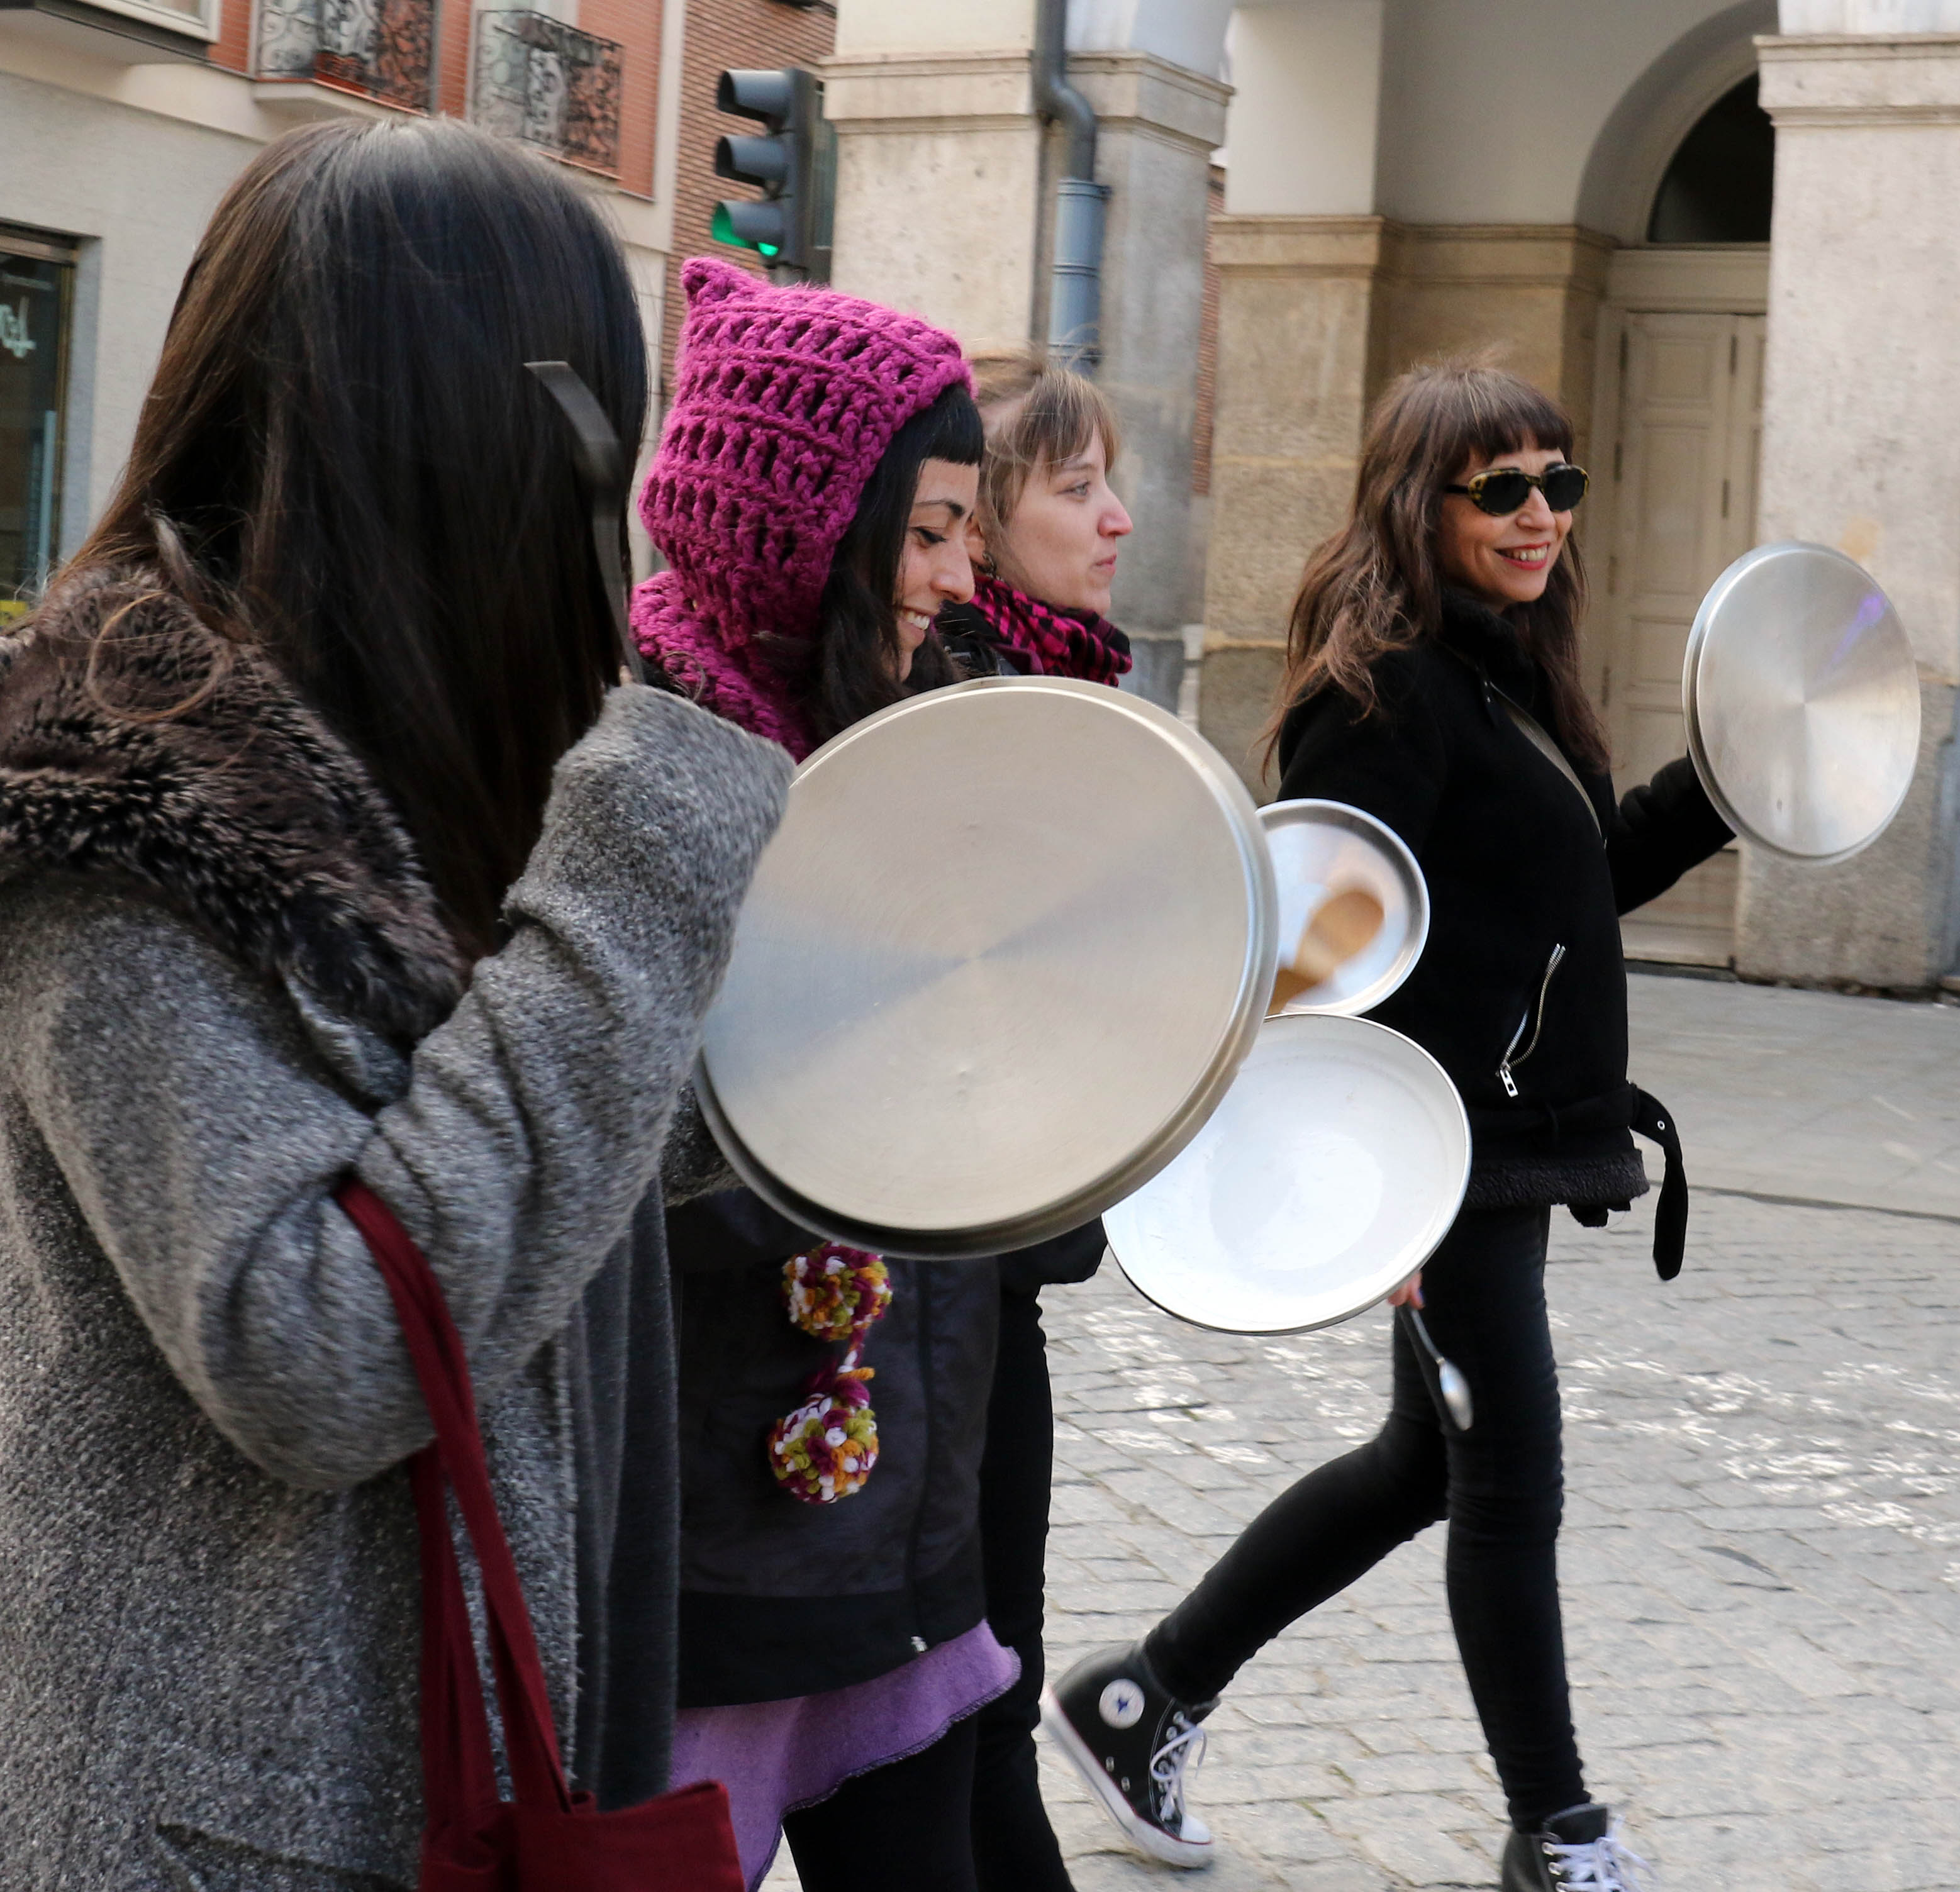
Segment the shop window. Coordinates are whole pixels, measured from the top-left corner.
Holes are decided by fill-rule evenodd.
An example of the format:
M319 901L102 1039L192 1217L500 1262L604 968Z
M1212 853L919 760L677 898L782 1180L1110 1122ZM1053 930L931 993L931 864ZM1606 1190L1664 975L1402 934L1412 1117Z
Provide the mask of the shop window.
M24 612L59 554L67 353L73 271L73 250L59 243L0 229L0 625Z
M1678 148L1666 173L1653 207L1647 240L1656 244L1766 243L1770 240L1774 142L1774 125L1758 101L1758 80L1753 75L1723 96L1701 117Z

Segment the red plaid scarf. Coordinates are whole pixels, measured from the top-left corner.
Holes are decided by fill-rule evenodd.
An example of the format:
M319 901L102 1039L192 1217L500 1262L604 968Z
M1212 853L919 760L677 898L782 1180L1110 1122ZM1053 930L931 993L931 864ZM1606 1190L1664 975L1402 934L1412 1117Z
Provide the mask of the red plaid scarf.
M1111 685L1132 666L1123 634L1101 616L1062 612L993 577L977 579L972 605L986 620L995 638L1026 660L1032 672Z

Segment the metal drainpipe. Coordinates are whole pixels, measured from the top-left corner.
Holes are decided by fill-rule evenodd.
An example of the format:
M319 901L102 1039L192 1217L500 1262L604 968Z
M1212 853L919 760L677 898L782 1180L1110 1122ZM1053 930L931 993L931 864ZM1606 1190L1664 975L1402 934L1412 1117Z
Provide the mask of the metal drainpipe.
M1064 365L1092 374L1099 360L1100 269L1109 188L1093 180L1098 121L1087 100L1067 82L1066 63L1067 0L1039 0L1034 68L1036 111L1045 124L1060 121L1068 132L1063 170L1057 187L1048 333L1051 355Z

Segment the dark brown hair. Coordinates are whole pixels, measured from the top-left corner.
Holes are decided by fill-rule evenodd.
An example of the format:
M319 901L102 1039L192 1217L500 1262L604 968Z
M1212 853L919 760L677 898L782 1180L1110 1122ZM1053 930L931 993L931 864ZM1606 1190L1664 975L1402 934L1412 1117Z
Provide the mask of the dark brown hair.
M853 518L838 544L820 603L813 663L809 640L796 640L788 660L805 667L790 673L819 742L896 701L960 680L952 660L934 633L915 650L908 676L901 683L894 674L899 649L896 592L921 473L929 459L978 466L985 449L981 417L966 386L955 383L899 428L867 482Z
M543 160L450 120L310 126L268 145L226 193L185 278L120 488L70 571L118 571L179 597L224 639L262 650L371 771L412 836L458 943L474 956L495 946L501 900L536 842L555 762L593 721L619 659L565 422L523 362L562 359L584 379L629 450L640 440L648 392L638 307L617 244L582 195Z
M1443 595L1434 549L1444 488L1472 463L1535 447L1570 456L1574 442L1570 416L1552 397L1481 357L1424 364L1398 377L1377 401L1367 425L1348 522L1309 558L1290 617L1287 665L1266 749L1270 756L1286 712L1304 698L1326 687L1342 690L1368 714L1377 704L1373 666L1385 653L1407 647L1440 628ZM1602 771L1609 759L1605 733L1580 683L1577 631L1586 603L1586 585L1577 544L1568 536L1539 599L1503 612L1548 678L1555 730L1579 763Z

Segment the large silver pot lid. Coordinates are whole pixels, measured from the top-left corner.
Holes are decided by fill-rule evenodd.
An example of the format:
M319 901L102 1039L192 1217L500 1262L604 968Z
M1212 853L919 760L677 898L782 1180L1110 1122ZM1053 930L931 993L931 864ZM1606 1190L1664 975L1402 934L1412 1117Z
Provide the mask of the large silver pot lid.
M1199 1326L1230 1331L1270 1334L1306 1331L1347 1319L1379 1302L1426 1261L1452 1224L1467 1185L1471 1156L1470 1129L1461 1099L1440 1065L1413 1041L1370 1020L1324 1013L1278 1016L1267 1022L1225 1100L1175 1162L1103 1216L1110 1248L1131 1283L1165 1311Z
M845 731L804 762L742 914L728 976L708 1019L697 1086L710 1124L734 1169L759 1195L805 1226L880 1252L932 1258L985 1254L1046 1239L1090 1219L1169 1162L1204 1121L1252 1043L1274 976L1277 933L1273 873L1252 800L1223 758L1173 716L1108 687L1044 678L980 679L908 700Z
M1729 566L1705 596L1689 634L1683 669L1683 702L1690 755L1715 806L1743 838L1790 858L1821 864L1847 858L1876 840L1896 814L1912 782L1919 743L1920 706L1916 666L1908 639L1887 597L1864 569L1844 555L1822 545L1781 542L1754 549Z

